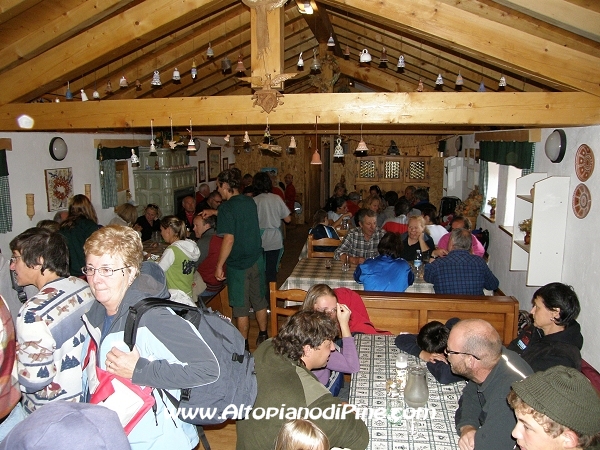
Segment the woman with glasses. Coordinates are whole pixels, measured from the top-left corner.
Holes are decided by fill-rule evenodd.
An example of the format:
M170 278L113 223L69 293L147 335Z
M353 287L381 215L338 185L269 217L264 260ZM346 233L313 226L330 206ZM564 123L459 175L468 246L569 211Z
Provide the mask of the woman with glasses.
M171 215L163 218L160 223L162 239L169 245L162 255L158 263L165 273L167 282L167 286L171 295L171 300L193 306L195 305L192 299L192 293L196 263L200 256L200 250L195 242L187 238L187 228L185 222L175 216Z
M137 231L141 231L141 238L143 242L151 239L152 233L156 231L160 232L160 211L159 207L155 204L148 204L144 211L144 215L138 217L133 228Z
M131 352L124 344L123 335L129 307L146 298L169 299L164 271L154 262L143 262L142 243L137 233L132 228L112 225L98 230L87 240L84 247L86 263L82 270L86 276L92 292L97 300L83 318L92 339L98 347L97 361L90 360L91 367L97 366L110 373L129 379L135 384L167 390L178 399L182 388L189 388L214 382L219 376L218 362L212 352L193 325L166 308L153 308L145 314L137 331L136 345ZM155 407L146 412L127 436L132 449L164 448L193 449L199 444L195 425L182 422L177 416L177 409L160 390L154 389ZM88 379L84 378L84 390L89 392Z
M338 396L343 383L343 373L357 373L360 367L356 347L350 329L349 324L351 312L348 306L338 303L337 297L334 291L326 284L318 284L311 287L307 293L302 308L304 310L314 310L326 313L334 320L338 322L341 338L335 345L336 349L330 356L326 367L321 369L313 370L313 373L321 383L325 385L334 396Z

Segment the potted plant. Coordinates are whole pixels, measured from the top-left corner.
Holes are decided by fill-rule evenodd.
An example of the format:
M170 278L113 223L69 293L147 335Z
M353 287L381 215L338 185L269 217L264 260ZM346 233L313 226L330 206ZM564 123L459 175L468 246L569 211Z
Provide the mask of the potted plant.
M531 219L526 219L520 222L519 223L519 230L525 233L524 239L524 243L529 246L530 240L530 235L531 231L532 221Z
M490 216L491 218L495 218L495 212L497 201L498 200L494 197L493 197L489 199L487 203L491 208L490 209Z

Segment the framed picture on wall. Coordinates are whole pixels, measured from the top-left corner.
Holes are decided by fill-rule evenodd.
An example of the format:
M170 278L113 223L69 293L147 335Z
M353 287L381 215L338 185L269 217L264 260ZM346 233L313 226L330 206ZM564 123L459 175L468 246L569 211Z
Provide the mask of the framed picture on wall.
M209 181L213 181L217 179L217 177L221 170L221 147L208 147L208 171Z
M228 158L223 158L223 170L225 170L229 169Z
M198 164L198 183L206 182L206 161L199 161Z
M58 168L56 169L45 169L45 180L47 196L48 212L66 209L68 205L69 198L73 196L73 187L72 168Z

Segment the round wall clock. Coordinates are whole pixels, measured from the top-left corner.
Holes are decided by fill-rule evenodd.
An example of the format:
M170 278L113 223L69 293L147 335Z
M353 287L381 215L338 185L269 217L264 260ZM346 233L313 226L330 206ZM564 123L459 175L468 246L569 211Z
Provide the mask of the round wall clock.
M594 170L595 164L595 160L593 152L591 148L587 144L582 144L578 149L576 153L575 160L575 164L576 174L580 181L584 182L588 180L592 174Z
M548 137L545 144L545 152L548 158L554 163L560 163L563 159L565 154L566 148L566 135L563 129L555 129Z
M67 155L68 151L68 147L64 140L60 137L54 137L51 141L49 147L49 151L50 155L54 160L59 161L64 160Z

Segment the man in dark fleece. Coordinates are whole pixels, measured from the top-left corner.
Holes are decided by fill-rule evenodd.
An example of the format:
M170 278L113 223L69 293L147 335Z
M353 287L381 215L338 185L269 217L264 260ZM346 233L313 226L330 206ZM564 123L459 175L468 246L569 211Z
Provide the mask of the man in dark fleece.
M579 324L576 320L580 311L580 306L578 298L572 287L561 283L554 282L540 288L533 294L531 314L533 318L533 325L527 326L519 333L518 337L509 344L508 349L515 351L526 361L527 361L535 372L544 370L557 365L561 365L581 370L581 357L580 353L583 343L583 338Z

